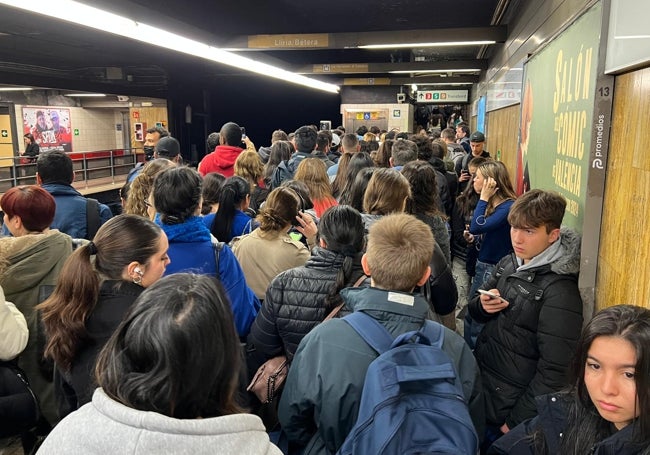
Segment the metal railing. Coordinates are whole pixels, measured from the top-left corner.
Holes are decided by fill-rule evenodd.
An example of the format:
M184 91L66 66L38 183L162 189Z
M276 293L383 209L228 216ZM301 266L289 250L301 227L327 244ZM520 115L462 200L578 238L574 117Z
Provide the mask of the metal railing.
M110 184L123 183L126 176L136 163L144 161L145 157L140 147L131 149L124 149L102 150L86 152L72 152L67 154L72 158L75 175L74 187L89 189L96 186ZM21 185L36 184L36 162L27 157L0 157L0 193L4 193L13 186Z

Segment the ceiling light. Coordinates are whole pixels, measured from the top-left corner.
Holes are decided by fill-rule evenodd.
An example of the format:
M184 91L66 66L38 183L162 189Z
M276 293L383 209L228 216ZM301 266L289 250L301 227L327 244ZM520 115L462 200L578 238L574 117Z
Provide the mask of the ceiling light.
M244 70L332 93L339 93L339 87L333 84L327 83L301 75L211 46L205 43L200 42L93 7L71 0L31 0L27 2L23 0L0 0L0 4L6 5L21 9L32 13L45 15L139 41L238 68Z
M496 44L496 41L490 40L483 40L481 41L463 41L441 42L410 43L375 44L357 46L358 48L369 49L381 49L404 48L438 47L461 46Z
M4 92L23 91L30 91L34 89L30 87L0 87L0 91Z
M435 69L433 70L429 69L415 70L404 70L390 71L390 73L395 74L419 73L460 73L475 72L482 71L479 69Z
M105 94L93 93L74 93L70 94L66 94L63 96L72 97L103 97L107 96Z

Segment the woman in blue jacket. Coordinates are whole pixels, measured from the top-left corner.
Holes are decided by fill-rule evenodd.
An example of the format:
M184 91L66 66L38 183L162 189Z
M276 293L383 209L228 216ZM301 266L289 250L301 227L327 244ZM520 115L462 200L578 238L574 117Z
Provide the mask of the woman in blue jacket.
M177 167L165 171L156 177L151 198L157 213L156 222L167 235L169 242L169 256L172 262L167 268L165 275L180 272L189 272L218 276L230 299L238 333L241 338L245 339L260 307L260 302L247 284L242 270L236 258L228 246L218 242L211 234L200 215L202 180L199 173L188 167Z

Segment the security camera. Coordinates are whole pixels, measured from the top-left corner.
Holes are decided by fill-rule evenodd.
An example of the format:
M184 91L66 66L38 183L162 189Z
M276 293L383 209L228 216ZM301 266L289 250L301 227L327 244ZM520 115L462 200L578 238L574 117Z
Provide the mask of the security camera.
M402 93L398 93L397 96L397 103L401 104L405 102L406 100L406 94Z
M118 101L121 102L125 102L129 101L129 97L127 96L117 96Z

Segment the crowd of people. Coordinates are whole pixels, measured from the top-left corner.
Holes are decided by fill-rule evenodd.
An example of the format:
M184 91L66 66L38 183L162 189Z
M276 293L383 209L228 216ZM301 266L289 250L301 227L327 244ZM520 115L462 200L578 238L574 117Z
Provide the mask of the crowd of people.
M41 153L36 161L38 185L13 187L2 196L3 232L0 243L0 438L20 437L25 453L177 453L332 454L337 453L650 454L650 309L616 304L585 320L579 287L580 235L562 224L567 202L560 194L536 188L517 196L507 167L484 150L485 135L461 122L435 136L369 129L321 131L307 124L290 133L274 130L270 146L257 148L236 123L229 122L206 139L209 151L196 169L183 165L180 143L161 127L147 131L147 162L133 171L121 192L123 213L113 217L105 206L74 191L72 161L63 151Z

